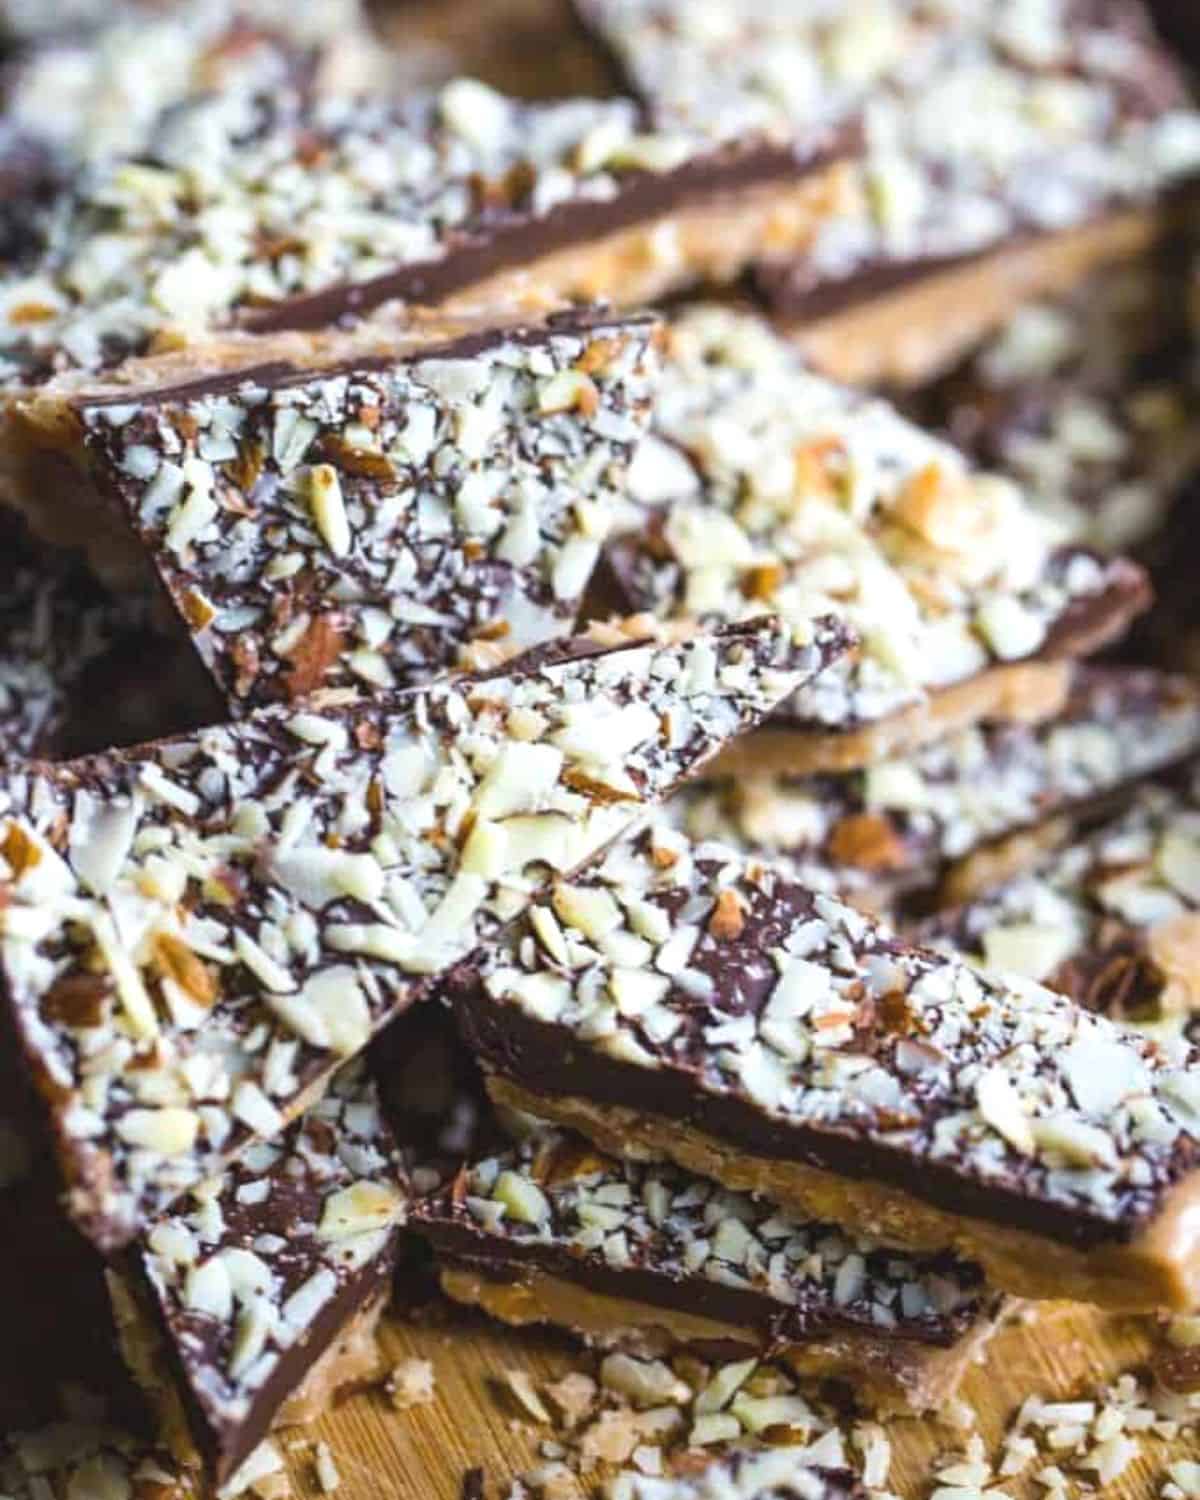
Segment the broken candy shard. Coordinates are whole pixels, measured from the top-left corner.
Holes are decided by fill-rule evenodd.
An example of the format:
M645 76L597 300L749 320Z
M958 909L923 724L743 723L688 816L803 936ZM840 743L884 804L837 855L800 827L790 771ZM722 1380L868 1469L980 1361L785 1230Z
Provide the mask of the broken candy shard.
M819 378L762 320L720 306L684 310L669 326L667 356L652 426L630 472L630 493L639 510L609 544L608 559L622 608L673 617L726 619L752 616L765 608L797 621L836 605L861 637L861 650L793 699L774 721L798 732L775 744L772 729L746 747L739 768L793 772L858 768L986 717L993 717L1014 673L1021 684L1011 693L1025 718L1048 678L1052 707L1059 706L1060 660L1089 653L1116 637L1149 602L1145 575L1134 564L1061 545L1057 529L1015 483L976 469L951 445L922 431L882 400Z
M1194 1306L1200 1279L1196 1221L1200 1059L1187 1045L1170 1053L1028 980L980 974L956 958L902 943L854 910L717 845L690 846L678 835L656 830L615 848L585 880L561 882L478 961L479 978L463 975L455 1000L465 1035L493 1074L489 1085L497 1101L580 1131L608 1150L667 1158L737 1190L756 1191L798 1215L827 1220L898 1246L954 1252L980 1265L992 1286L1021 1296L1078 1298L1121 1309Z
M338 1389L376 1373L375 1326L389 1296L399 1233L407 1208L408 1191L400 1158L371 1081L360 1064L351 1064L316 1103L276 1141L255 1143L229 1170L197 1186L117 1262L109 1280L124 1355L157 1415L160 1438L185 1465L200 1460L213 1487L224 1486L274 1425L305 1420L327 1409Z
M1028 976L1105 1015L1148 1027L1163 1045L1200 1010L1200 776L1194 764L1159 783L1142 786L1128 808L1071 845L1048 854L1028 872L918 926L920 940L966 955L990 969Z
M304 90L277 89L251 99L240 91L196 102L161 118L149 153L100 163L77 180L49 224L45 255L0 284L0 372L23 384L66 369L105 369L147 350L204 344L223 329L259 333L330 329L398 302L462 310L495 305L533 291L549 300L610 300L633 307L703 275L735 276L768 229L789 244L803 239L834 198L840 135L803 142L712 141L700 129L683 135L646 135L628 99L574 99L525 105L462 77L432 95L313 98ZM116 235L124 249L118 265L107 251Z
M999 332L942 379L907 399L906 410L923 426L945 432L981 466L1010 474L1022 484L1033 504L1061 522L1072 541L1106 551L1131 548L1140 556L1156 556L1155 542L1187 483L1200 468L1200 387L1194 371L1192 343L1179 317L1180 303L1188 296L1187 275L1178 252L1095 275L1060 299L1023 305Z
M530 293L570 301L605 298L636 307L671 287L711 274L728 280L769 232L792 244L806 237L835 198L841 135L778 143L758 137L731 144L695 130L685 135L646 135L632 101L576 99L543 104L511 100L470 79L457 79L435 94L411 95L401 103L349 94L314 99L305 91L282 88L249 98L240 90L183 106L160 119L150 153L98 163L76 180L49 222L45 254L0 282L0 373L19 387L65 369L106 369L149 350L203 344L221 329L258 333L328 329L400 302L463 309L497 305Z
M80 166L117 155L136 157L153 148L157 121L163 112L214 90L240 94L290 87L306 90L366 88L384 81L394 62L374 41L357 4L307 7L303 16L249 0L189 0L185 5L151 6L126 3L99 8L90 25L62 26L50 37L28 37L0 70L0 93L5 123L51 156L64 188Z
M844 874L847 890L896 895L932 887L944 875L955 891L968 891L985 878L993 882L1039 852L1064 816L1095 815L1122 787L1200 751L1200 694L1188 680L1140 669L1078 666L1064 711L1037 724L989 723L972 727L903 757L844 774L811 777L761 776L700 783L684 790L671 806L677 822L694 839L715 839L798 872L824 867Z
M758 285L774 316L785 319L819 365L841 378L864 384L920 380L1005 320L1020 301L1073 286L1093 266L1130 259L1169 232L1180 217L1168 195L1200 169L1200 124L1183 72L1156 38L1140 0L1105 0L1082 9L1074 0L1048 0L1033 13L1008 5L942 7L934 16L916 0L889 0L872 6L775 5L766 0L700 13L686 0L575 0L580 17L614 59L626 87L641 101L653 128L679 130L702 118L712 131L807 131L860 110L865 118L865 149L853 164L840 210L826 218L796 256L768 244L759 257Z
M80 476L75 493L56 485L53 525L60 527L69 504L105 575L144 574L147 557L208 669L235 713L327 688L413 686L457 667L479 670L570 630L622 491L630 457L647 421L658 363L655 320L568 313L540 324L448 333L336 368L253 368L174 390L114 393L102 400L45 398L23 414L33 465L62 475L65 459ZM29 483L34 503L44 510L46 490L36 477ZM108 515L102 549L96 546L98 510Z
M414 1205L410 1227L431 1242L445 1292L511 1323L557 1322L599 1345L654 1356L679 1350L712 1360L740 1359L768 1351L805 1375L849 1381L860 1402L896 1410L935 1410L950 1394L994 1326L1001 1299L984 1285L980 1269L948 1256L914 1256L856 1239L831 1225L802 1220L670 1165L649 1165L607 1158L571 1136L545 1131L515 1147L466 1166L448 1188Z
M680 128L697 116L743 131L751 120L799 131L857 108L865 117L865 150L852 166L843 202L795 256L767 245L759 258L757 284L774 317L783 319L822 369L858 384L894 384L923 380L1008 317L1019 302L1070 288L1095 266L1132 259L1177 229L1182 218L1176 192L1191 188L1200 164L1200 123L1183 72L1156 38L1140 0L1105 0L1083 8L1073 0L1047 0L1035 13L1005 4L943 7L934 16L916 0L889 0L872 6L774 5L765 0L699 18L686 0L578 0L577 8L611 53L657 129Z
M0 779L0 984L53 1125L71 1213L99 1247L115 1249L147 1227L178 1196L234 1159L251 1140L277 1136L338 1068L395 1015L436 990L447 970L512 920L551 879L586 864L672 790L846 646L846 632L828 622L804 642L770 621L674 643L605 650L585 641L545 649L501 674L442 682L424 690L261 711L242 723L60 766L11 767Z
M81 168L118 155L138 158L154 145L159 115L182 102L218 90L226 94L291 87L310 92L390 86L398 61L373 38L356 1L307 7L303 15L254 0L194 0L170 6L126 2L90 7L36 6L36 15L19 6L0 18L0 49L3 53L6 19L11 22L12 54L0 60L0 265L30 262L44 246L56 204L62 201ZM19 323L20 293L13 310ZM46 33L35 23L51 21Z

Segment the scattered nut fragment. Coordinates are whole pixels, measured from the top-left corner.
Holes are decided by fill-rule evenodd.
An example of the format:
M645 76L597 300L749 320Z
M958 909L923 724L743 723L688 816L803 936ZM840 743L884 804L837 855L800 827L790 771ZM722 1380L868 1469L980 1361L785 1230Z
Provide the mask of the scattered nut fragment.
M577 1426L594 1408L598 1392L597 1381L582 1372L572 1371L557 1381L547 1384L544 1388L546 1394L560 1411L568 1429Z
M691 1389L675 1375L670 1366L658 1360L635 1359L621 1351L606 1355L601 1364L600 1371L601 1384L606 1388L628 1398L635 1406L643 1408L686 1401L691 1397Z
M741 900L736 890L730 887L726 887L718 892L708 923L708 929L712 936L719 941L734 941L741 936L745 925L745 916Z
M625 1408L605 1411L583 1431L580 1446L583 1461L587 1464L601 1462L618 1464L627 1462L640 1442L641 1434L633 1412Z
M1200 912L1185 912L1151 927L1147 937L1147 955L1163 974L1166 981L1159 1001L1159 1008L1164 1015L1187 1013L1200 1009Z
M393 1367L386 1381L385 1388L392 1405L398 1412L433 1403L435 1399L435 1376L432 1362L409 1356Z
M334 1461L332 1453L327 1443L321 1440L316 1445L314 1455L314 1465L317 1482L323 1494L332 1494L340 1487L341 1477Z
M538 1422L547 1425L552 1425L553 1418L538 1394L531 1377L528 1372L516 1369L509 1369L504 1372L504 1378L509 1388L525 1411Z

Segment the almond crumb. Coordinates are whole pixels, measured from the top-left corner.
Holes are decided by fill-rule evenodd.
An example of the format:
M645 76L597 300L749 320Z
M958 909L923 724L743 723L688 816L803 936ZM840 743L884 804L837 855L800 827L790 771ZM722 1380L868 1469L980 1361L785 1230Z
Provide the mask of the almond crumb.
M737 892L732 888L726 887L718 893L708 924L709 933L719 941L733 941L740 937L745 928L745 919L742 904Z
M545 1393L559 1410L567 1427L572 1428L589 1415L595 1404L598 1388L596 1381L581 1372L570 1372L560 1380L546 1385Z
M316 1444L314 1455L314 1465L318 1484L323 1494L331 1494L339 1488L341 1479L330 1449L326 1442L322 1441Z
M536 1391L531 1377L527 1372L514 1369L504 1371L504 1378L509 1388L524 1410L538 1422L548 1425L552 1424L552 1417Z
M435 1378L432 1363L414 1357L405 1359L394 1367L386 1382L386 1390L392 1405L397 1410L407 1410L417 1406L432 1404L435 1398Z

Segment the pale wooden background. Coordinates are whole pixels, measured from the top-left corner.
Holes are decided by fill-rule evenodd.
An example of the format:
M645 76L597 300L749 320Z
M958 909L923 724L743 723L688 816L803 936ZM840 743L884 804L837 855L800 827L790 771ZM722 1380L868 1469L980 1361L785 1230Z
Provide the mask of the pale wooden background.
M536 1381L587 1366L587 1356L557 1334L499 1329L467 1311L449 1310L433 1324L408 1326L392 1318L383 1337L388 1360L416 1356L433 1362L437 1398L432 1405L400 1413L392 1410L381 1390L355 1395L314 1427L279 1434L283 1447L298 1445L288 1456L296 1495L318 1497L310 1448L317 1439L329 1441L342 1478L337 1500L460 1500L462 1476L471 1467L482 1466L488 1478L488 1500L505 1500L509 1479L537 1460L537 1441L554 1433L534 1427L516 1405L502 1380L505 1369L527 1369ZM1109 1318L1066 1304L1044 1306L1033 1325L1014 1324L996 1336L988 1363L972 1371L961 1393L978 1414L980 1431L992 1450L1027 1394L1059 1399L1087 1394L1124 1371L1140 1368L1150 1347L1147 1327L1138 1320ZM887 1424L895 1455L890 1484L906 1500L923 1500L929 1493L931 1468L937 1456L962 1446L962 1434L931 1421L899 1420ZM1167 1461L1182 1456L1200 1459L1200 1441L1167 1447L1147 1440L1145 1456L1107 1493L1114 1500L1149 1500L1159 1494ZM1017 1497L1044 1495L1040 1486L1009 1481L1002 1493Z

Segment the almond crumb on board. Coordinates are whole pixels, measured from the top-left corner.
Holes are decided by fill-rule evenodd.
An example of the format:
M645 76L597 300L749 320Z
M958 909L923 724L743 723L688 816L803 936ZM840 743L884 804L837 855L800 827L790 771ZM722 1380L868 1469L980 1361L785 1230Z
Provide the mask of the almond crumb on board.
M567 1429L574 1427L591 1412L597 1399L598 1387L596 1380L582 1372L570 1372L559 1380L548 1384L544 1388L546 1394L560 1413Z
M435 1376L431 1362L415 1358L406 1358L394 1367L387 1379L385 1388L392 1406L400 1412L418 1406L431 1404L435 1398Z
M504 1371L504 1379L508 1388L526 1413L539 1423L551 1426L553 1419L539 1395L528 1372L514 1369Z
M322 1440L315 1445L314 1456L314 1465L317 1482L323 1494L332 1494L340 1487L341 1477L328 1444Z

